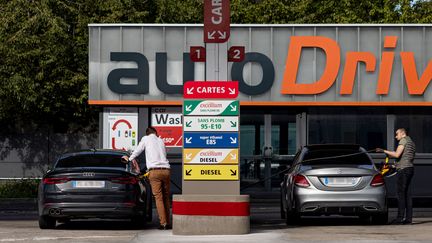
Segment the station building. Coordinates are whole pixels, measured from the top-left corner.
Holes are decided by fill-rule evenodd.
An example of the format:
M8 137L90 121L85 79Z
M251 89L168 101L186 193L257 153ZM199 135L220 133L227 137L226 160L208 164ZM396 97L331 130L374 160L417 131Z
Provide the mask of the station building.
M378 147L393 149L397 146L394 133L397 128L405 127L417 145L413 191L415 197L429 197L432 193L428 181L432 168L432 90L430 83L432 76L432 25L403 24L379 25L372 24L322 25L235 25L231 26L231 36L225 47L240 46L245 48L245 56L241 62L231 62L227 63L228 79L239 81L241 113L240 118L240 154L241 186L244 188L286 168L299 148L308 144L333 143L356 143L369 150L376 163L384 159L384 154L375 154L372 150ZM100 148L134 149L148 125L155 126L167 145L169 158L174 168L173 178L181 184L182 120L183 83L189 81L203 81L205 76L204 62L192 62L190 58L190 47L203 46L203 24L89 24L89 104L105 107L100 116ZM245 193L251 190L270 191L279 190L279 179L276 175L272 180L259 183L240 192ZM389 182L390 189L396 184Z

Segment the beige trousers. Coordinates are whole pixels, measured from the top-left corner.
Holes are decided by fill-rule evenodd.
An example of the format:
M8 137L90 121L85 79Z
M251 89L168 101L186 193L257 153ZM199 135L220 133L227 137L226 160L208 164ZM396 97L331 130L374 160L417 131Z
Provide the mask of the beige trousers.
M170 170L161 170L155 169L157 170L151 170L149 174L149 179L152 190L153 195L155 199L157 212L159 217L160 223L162 225L170 224L170 203L169 199L170 193Z

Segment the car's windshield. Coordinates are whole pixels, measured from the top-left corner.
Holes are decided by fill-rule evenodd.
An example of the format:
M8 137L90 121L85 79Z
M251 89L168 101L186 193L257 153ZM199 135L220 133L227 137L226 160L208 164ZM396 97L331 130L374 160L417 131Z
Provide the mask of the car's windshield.
M303 166L318 167L325 167L340 166L349 167L368 168L372 170L373 166L372 162L366 153L362 153L362 152L358 150L346 149L321 149L317 150L308 151L305 155L301 164Z
M81 155L76 155L67 157L59 160L56 165L56 168L62 168L83 167L109 167L122 168L126 168L126 164L121 162L121 154L85 154Z

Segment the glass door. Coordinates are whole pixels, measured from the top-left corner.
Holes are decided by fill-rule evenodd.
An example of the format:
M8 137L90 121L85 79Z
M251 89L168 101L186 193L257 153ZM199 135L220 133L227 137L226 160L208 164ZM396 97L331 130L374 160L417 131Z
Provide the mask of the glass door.
M280 179L279 172L284 171L290 163L296 151L296 116L283 114L241 114L240 139L240 160L241 184L242 192L253 191L266 191L279 190Z

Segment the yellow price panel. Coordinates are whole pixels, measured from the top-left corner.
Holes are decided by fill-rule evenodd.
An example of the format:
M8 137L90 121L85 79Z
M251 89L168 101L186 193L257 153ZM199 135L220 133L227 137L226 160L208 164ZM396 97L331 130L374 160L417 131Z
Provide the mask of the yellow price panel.
M227 181L231 180L236 181L234 180L239 180L239 165L188 165L184 164L183 169L183 176L184 180L199 180L216 181L220 180Z
M198 164L238 164L239 160L238 149L183 149L183 159L184 163L191 164L191 163Z

